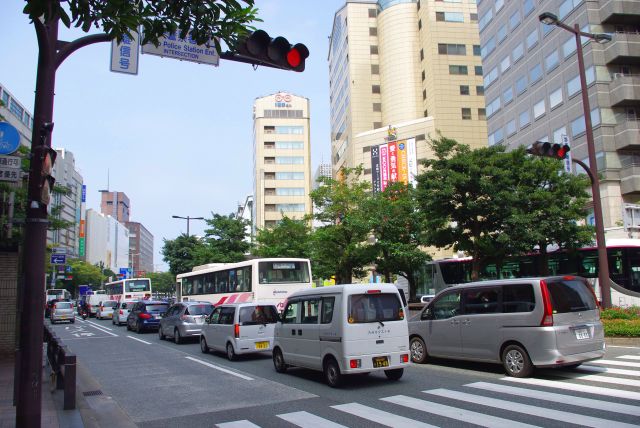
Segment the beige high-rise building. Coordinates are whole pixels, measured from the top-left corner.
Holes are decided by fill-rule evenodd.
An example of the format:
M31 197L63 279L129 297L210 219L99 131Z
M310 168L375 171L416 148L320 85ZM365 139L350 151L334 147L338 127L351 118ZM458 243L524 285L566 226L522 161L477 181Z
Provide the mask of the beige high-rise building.
M309 99L285 92L279 92L268 96L257 98L254 104L254 201L253 230L274 226L285 215L290 218L299 219L312 212L310 196L311 182Z
M426 139L440 131L443 135L475 148L487 145L484 97L476 5L473 0L389 0L369 1L349 1L335 14L329 49L332 161L334 174L343 166L353 167L363 163L365 170L365 179L371 179L371 147L385 142L388 126L395 128L398 141L415 137L417 160L430 156Z

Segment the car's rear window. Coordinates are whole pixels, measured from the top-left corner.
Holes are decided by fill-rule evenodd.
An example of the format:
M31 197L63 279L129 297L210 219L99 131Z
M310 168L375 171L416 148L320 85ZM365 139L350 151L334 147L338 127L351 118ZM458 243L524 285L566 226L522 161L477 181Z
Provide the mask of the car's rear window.
M104 303L103 301L103 306L107 308L111 308L117 304L117 301L105 301Z
M593 294L588 288L588 284L579 280L566 280L547 282L547 288L551 298L552 308L554 313L564 313L577 312L589 310L595 310L596 304Z
M263 306L249 306L240 308L239 317L239 322L243 325L248 325L265 324L276 323L278 319L276 307L271 305L267 305Z
M149 312L164 312L168 309L168 305L166 304L150 304L146 305L146 310Z
M70 309L72 308L72 304L68 302L57 302L56 304L55 302L56 309Z
M402 304L397 294L393 293L382 293L378 294L357 294L349 296L349 323L366 323L382 321L393 321L403 319L403 313Z
M185 312L185 315L208 315L212 312L214 308L213 305L209 304L198 304L196 305L190 305Z

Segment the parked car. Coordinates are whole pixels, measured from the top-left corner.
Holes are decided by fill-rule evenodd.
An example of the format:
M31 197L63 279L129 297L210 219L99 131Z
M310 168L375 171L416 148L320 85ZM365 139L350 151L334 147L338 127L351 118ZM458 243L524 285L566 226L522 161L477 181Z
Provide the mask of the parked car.
M164 340L167 337L171 337L177 345L182 343L183 339L189 337L199 337L206 317L213 312L214 306L208 302L189 301L177 303L170 307L167 312L160 321L160 325L158 331L160 340Z
M115 300L100 301L96 314L96 318L102 320L100 319L105 319L112 318L114 309L118 302Z
M170 306L166 303L161 301L147 300L139 300L132 307L127 317L127 330L134 330L138 333L141 333L145 330L154 330L158 329L161 317L161 315L165 313Z
M123 324L126 324L128 315L130 310L133 306L138 300L121 300L116 306L113 311L112 320L112 324L119 326Z
M577 366L583 362L603 357L605 352L604 335L594 292L584 278L573 276L541 277L476 282L452 287L439 292L421 313L409 323L411 357L413 362L423 363L430 357L438 357L501 363L508 375L516 377L528 377L535 367Z
M61 321L68 321L71 323L75 323L75 316L73 304L69 301L55 301L51 307L50 316L51 323L54 324Z
M215 308L202 327L200 338L201 351L206 354L210 350L224 351L230 361L236 360L237 355L268 351L272 349L274 331L274 327L278 319L277 307L271 304L263 305L259 303L224 304Z
M407 322L403 303L397 287L392 284L347 284L298 291L289 295L281 320L276 324L273 351L273 360L276 371L282 373L290 366L298 366L322 371L328 386L337 387L342 383L345 374L365 373L383 371L389 380L399 380L409 362L409 343Z

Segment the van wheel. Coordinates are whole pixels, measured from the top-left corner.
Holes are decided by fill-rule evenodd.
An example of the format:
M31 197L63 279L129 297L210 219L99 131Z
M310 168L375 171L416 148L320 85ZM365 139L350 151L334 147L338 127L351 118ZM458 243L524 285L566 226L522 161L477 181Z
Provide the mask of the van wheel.
M232 344L231 343L227 343L226 350L227 357L229 361L234 361L238 358L237 357Z
M174 341L176 344L180 344L183 342L182 338L178 329L176 328L174 331Z
M71 320L70 323L73 323L71 324L75 323L75 320Z
M204 337L201 337L200 342L200 344L201 352L206 354L207 353L209 352L209 348Z
M400 379L403 375L404 369L402 368L398 368L400 369L395 369L385 370L384 372L386 376L389 380L396 381Z
M332 358L325 363L324 368L324 374L326 382L330 387L335 388L339 387L342 381L342 375L341 375L338 363Z
M533 372L533 366L527 353L520 345L509 345L504 350L502 354L502 361L507 375L514 377L521 378L527 377Z
M275 369L278 373L285 373L287 370L287 366L281 351L278 347L273 352L273 361Z
M161 325L158 330L159 341L160 340L165 340L166 336L164 334Z
M410 342L410 353L412 362L422 364L426 362L428 358L428 355L424 341L419 337L413 337Z

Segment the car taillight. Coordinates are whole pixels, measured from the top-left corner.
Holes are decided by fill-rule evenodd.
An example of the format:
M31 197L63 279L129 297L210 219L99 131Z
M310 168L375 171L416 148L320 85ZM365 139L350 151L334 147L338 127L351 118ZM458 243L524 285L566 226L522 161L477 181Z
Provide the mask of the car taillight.
M350 368L354 369L362 367L361 366L361 360L359 359L354 359L350 360Z
M239 338L240 336L240 326L239 324L235 324L234 327L234 334L235 338Z
M367 293L370 294L376 294L381 293L381 290L377 290L378 289L374 290L368 290Z
M409 359L409 355L407 354L402 354L401 357L401 362L404 363L408 363Z
M546 282L542 279L540 282L543 304L544 312L543 317L540 324L542 326L553 326L553 313L551 301L550 296Z
M148 319L152 318L152 315L151 315L147 313L141 313L137 316L141 319Z
M121 310L119 310L119 315L123 315L123 311Z

